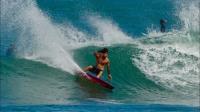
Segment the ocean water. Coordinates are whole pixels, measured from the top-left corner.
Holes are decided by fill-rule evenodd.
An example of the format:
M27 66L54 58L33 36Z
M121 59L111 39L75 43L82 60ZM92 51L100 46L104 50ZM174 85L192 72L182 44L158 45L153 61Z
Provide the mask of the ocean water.
M1 18L0 65L0 99L1 111L9 112L14 111L67 111L76 112L105 111L110 112L123 111L127 112L140 111L149 111L158 112L163 111L196 112L200 110L199 103L200 67L200 53L199 8L200 4L198 0L155 0L151 1L147 0L119 0L115 1L101 0L5 0L1 0ZM105 70L102 79L112 84L115 88L111 91L78 78L75 72L86 66L95 64L95 59L93 56L93 52L107 46L109 50L109 57L111 64L111 72L113 79L109 81ZM159 21L162 17L167 20L165 33L160 33L159 28Z

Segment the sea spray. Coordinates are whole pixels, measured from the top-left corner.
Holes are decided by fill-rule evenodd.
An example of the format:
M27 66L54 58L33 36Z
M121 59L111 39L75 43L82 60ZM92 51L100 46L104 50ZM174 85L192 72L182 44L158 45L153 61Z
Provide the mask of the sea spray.
M14 38L15 42L16 50L16 55L23 58L40 61L47 64L71 73L76 70L81 70L78 66L73 60L70 54L70 48L71 47L66 44L70 44L71 40L74 40L80 32L76 34L74 34L73 29L63 32L60 27L59 25L53 24L47 15L46 15L39 9L34 1L30 1L23 2L20 0L15 1L15 2L5 0L1 3L7 5L5 4L12 3L7 7L3 7L2 13L3 11L2 18L9 31L9 28L11 32L14 28L19 30L17 32L18 37ZM70 36L69 39L64 35ZM65 34L69 32L69 35ZM18 6L23 6L21 7Z
M177 14L179 17L182 23L183 27L182 26L183 30L184 30L192 32L199 32L200 28L199 30L200 17L199 19L200 15L199 8L200 2L196 0L192 1L194 2L186 1L186 3L180 3L176 5L181 5L179 10L181 10L177 12Z
M100 16L93 15L88 17L90 19L88 19L90 24L96 29L98 37L99 38L104 42L108 44L125 43L129 43L127 42L132 41L131 37L130 37L123 32L114 22L108 19L103 18Z

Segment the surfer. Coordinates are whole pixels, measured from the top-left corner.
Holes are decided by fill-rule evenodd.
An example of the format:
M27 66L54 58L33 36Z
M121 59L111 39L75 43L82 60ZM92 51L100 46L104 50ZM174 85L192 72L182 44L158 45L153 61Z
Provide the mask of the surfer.
M160 30L161 32L165 32L165 24L167 21L163 19L160 19Z
M86 72L86 71L90 71L96 74L97 78L100 78L102 75L104 70L104 66L107 65L107 67L108 79L111 80L112 78L111 74L110 73L110 62L108 58L108 49L106 48L104 48L96 52L94 52L94 56L96 57L96 65L94 66L91 65L84 68L83 70Z

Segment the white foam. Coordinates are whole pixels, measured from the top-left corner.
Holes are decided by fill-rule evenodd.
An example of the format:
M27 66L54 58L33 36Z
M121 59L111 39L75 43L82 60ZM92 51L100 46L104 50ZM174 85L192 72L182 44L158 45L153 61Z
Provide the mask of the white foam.
M138 47L142 50L139 55L138 54L136 58L134 55L133 62L135 65L148 75L146 76L158 83L161 83L162 86L168 87L176 91L180 91L181 93L193 95L198 95L198 91L196 91L199 85L199 79L198 81L200 70L199 72L200 58L198 53L197 53L199 48L198 48L197 44L192 45L181 41L180 42L178 41L180 37L176 36L174 37L170 35L171 36L157 38L153 38L150 40L148 39L147 41L153 41L149 43L143 43L143 39L138 41L141 42ZM159 40L162 43L158 43ZM193 92L190 91L193 90Z
M181 4L181 8L179 12L178 10L178 16L180 17L180 21L181 20L184 27L183 26L183 30L198 32L199 32L200 28L199 27L200 20L199 16L200 18L199 6L200 2L195 0L191 2L189 0L188 2L179 4L180 6Z
M90 100L101 103L110 104L124 104L115 100L109 100L105 99L91 98L87 98Z
M175 91L180 92L183 94L187 94L191 96L198 96L199 94L198 87L199 89L199 79L200 75L199 67L200 63L199 44L199 22L200 24L199 15L199 1L188 1L182 2L184 1L177 2L177 14L181 21L182 27L180 31L173 30L169 32L165 33L161 33L158 31L153 29L149 29L147 34L143 35L150 39L143 39L145 38L139 40L139 47L142 51L140 55L139 54L137 58L133 57L133 62L151 79L163 86L170 88Z
M183 2L181 1L177 9L177 13L182 23L182 27L179 31L175 30L175 29L169 32L165 33L161 33L154 29L149 29L147 34L144 34L145 37L141 39L138 39L138 48L142 50L139 55L134 56L132 59L134 64L144 72L148 78L152 80L162 86L189 96L192 98L199 96L199 83L200 72L199 68L200 64L199 43L199 10L198 6L199 1L191 1ZM196 101L192 103L197 103L198 105L198 100L194 100Z

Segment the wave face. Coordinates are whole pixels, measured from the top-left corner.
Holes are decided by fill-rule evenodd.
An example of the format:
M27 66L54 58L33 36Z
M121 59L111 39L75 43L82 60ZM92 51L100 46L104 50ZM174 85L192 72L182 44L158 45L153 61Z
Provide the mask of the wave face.
M172 104L199 105L199 74L200 59L199 50L199 11L198 7L199 1L190 1L180 0L175 2L170 0L165 1L159 0L152 2L145 0L143 2L127 0L126 2L121 0L115 1L96 1L90 0L78 1L76 0L72 1L40 0L36 1L32 0L1 0L1 40L0 44L1 66L1 104L52 104L79 103L85 101L94 102L121 103L153 103ZM111 63L111 72L114 78L111 82L115 88L112 92L92 87L88 87L88 83L80 80L76 77L74 72L85 66L93 64L95 60L92 54L96 50L100 49L103 47L109 47L109 56ZM160 18L164 18L168 19L166 33L159 33L159 22ZM106 70L102 78L107 80ZM8 56L9 52L13 55Z

